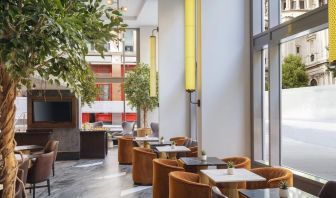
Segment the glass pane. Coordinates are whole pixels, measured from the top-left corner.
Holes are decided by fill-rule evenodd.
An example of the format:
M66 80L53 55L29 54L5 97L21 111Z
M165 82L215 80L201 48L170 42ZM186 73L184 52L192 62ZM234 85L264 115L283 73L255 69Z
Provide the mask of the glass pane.
M324 30L319 32L294 39L281 45L282 75L281 109L282 149L282 165L326 179L331 180L336 180L336 143L336 100L335 71L328 69L328 30Z
M327 0L280 0L280 3L281 23L288 21L292 19L308 12L312 10L327 4ZM267 1L269 0L265 0Z
M270 88L269 83L269 78L268 49L266 46L263 51L263 99L263 159L264 163L269 164L269 92Z
M269 18L268 20L269 16L268 18L269 10L269 3L268 5L269 0L263 0L263 31L264 31L268 30L269 26Z

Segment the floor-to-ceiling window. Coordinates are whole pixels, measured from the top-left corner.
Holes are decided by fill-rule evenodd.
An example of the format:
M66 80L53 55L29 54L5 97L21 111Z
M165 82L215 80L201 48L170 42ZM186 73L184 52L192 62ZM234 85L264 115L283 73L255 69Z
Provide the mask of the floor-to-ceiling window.
M302 173L311 178L333 180L336 180L336 170L332 167L336 167L336 147L334 143L336 139L336 103L333 99L336 92L335 73L328 63L328 16L327 1L311 0L253 0L253 43L252 50L253 64L252 68L253 72L253 157L255 161L274 166L283 166Z

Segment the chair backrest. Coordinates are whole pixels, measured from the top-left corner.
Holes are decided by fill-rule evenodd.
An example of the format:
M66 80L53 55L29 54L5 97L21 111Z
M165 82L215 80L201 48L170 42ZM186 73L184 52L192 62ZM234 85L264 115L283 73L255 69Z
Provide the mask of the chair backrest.
M45 153L54 152L54 162L56 159L58 151L59 141L51 140L49 140L44 149L44 151Z
M26 159L22 161L19 165L19 170L20 168L23 172L23 177L22 175L23 179L22 177L23 180L22 181L25 185L26 183L28 172L29 164L30 160Z
M251 173L252 172L265 178L266 178L266 181L258 182L247 182L247 188L250 189L269 188L278 188L280 184L283 180L287 182L289 187L293 187L293 174L291 171L284 168L272 167L262 167L264 168L259 168L251 169Z
M212 198L228 198L226 196L222 194L218 187L214 186L212 188Z
M29 170L28 175L28 180L29 182L38 183L45 181L49 178L52 171L52 166L54 158L54 153L53 151L51 152L39 155L38 156L32 166Z
M329 198L336 197L336 181L328 181L323 187L319 194L319 198Z
M134 144L133 139L132 137L127 137L123 136L118 138L118 160L120 164L131 164L132 162L132 157Z
M122 133L131 133L129 134L133 133L135 125L135 122L122 122L122 131L123 129Z
M177 171L169 173L169 197L172 198L184 198L188 197L197 198L210 198L211 196L211 189L209 185L199 183L200 178L201 177L197 174L186 172Z
M236 168L240 168L249 169L247 170L251 169L251 160L247 157L227 157L229 158L224 158L223 160L224 162L228 162L230 161L234 163L235 167Z
M188 137L174 137L169 139L171 140L169 141L174 141L175 142L177 146L181 146L184 145L185 141L187 138Z
M169 196L169 173L175 171L184 171L184 168L178 166L178 162L176 160L162 159L154 159L153 162L153 198L168 198Z
M15 194L15 198L22 198L23 191L24 187L24 185L22 185L22 183L18 180L19 178L23 183L24 177L24 170L20 169L19 168L17 175L18 179L17 180L16 179Z
M150 126L152 130L152 136L155 137L159 137L159 123L152 122L150 125Z

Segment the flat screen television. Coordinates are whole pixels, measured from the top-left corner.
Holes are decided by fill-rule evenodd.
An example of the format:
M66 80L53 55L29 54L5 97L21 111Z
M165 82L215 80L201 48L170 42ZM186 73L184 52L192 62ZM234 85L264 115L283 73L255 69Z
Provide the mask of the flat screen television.
M70 101L33 101L33 122L72 122L72 102Z
M77 124L77 101L75 97L61 97L63 98L53 96L49 97L48 96L44 97L36 97L28 97L28 128L34 129L39 128L46 128L50 129L55 128L75 128Z

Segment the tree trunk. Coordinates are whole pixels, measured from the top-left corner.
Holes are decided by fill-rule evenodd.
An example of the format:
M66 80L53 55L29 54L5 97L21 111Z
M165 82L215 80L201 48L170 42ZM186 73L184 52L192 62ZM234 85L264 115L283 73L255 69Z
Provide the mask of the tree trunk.
M148 121L147 120L148 114L147 116L148 110L146 109L143 110L144 120L144 127L142 128L147 128L148 126L148 122L147 124Z
M15 108L16 88L16 84L10 77L2 67L0 70L0 81L1 85L0 96L0 125L1 133L0 138L1 153L3 162L3 166L1 171L1 175L3 182L4 190L3 188L2 198L14 198L15 194L15 184L17 172L17 167L18 167L14 152L15 145L14 138L14 130Z

